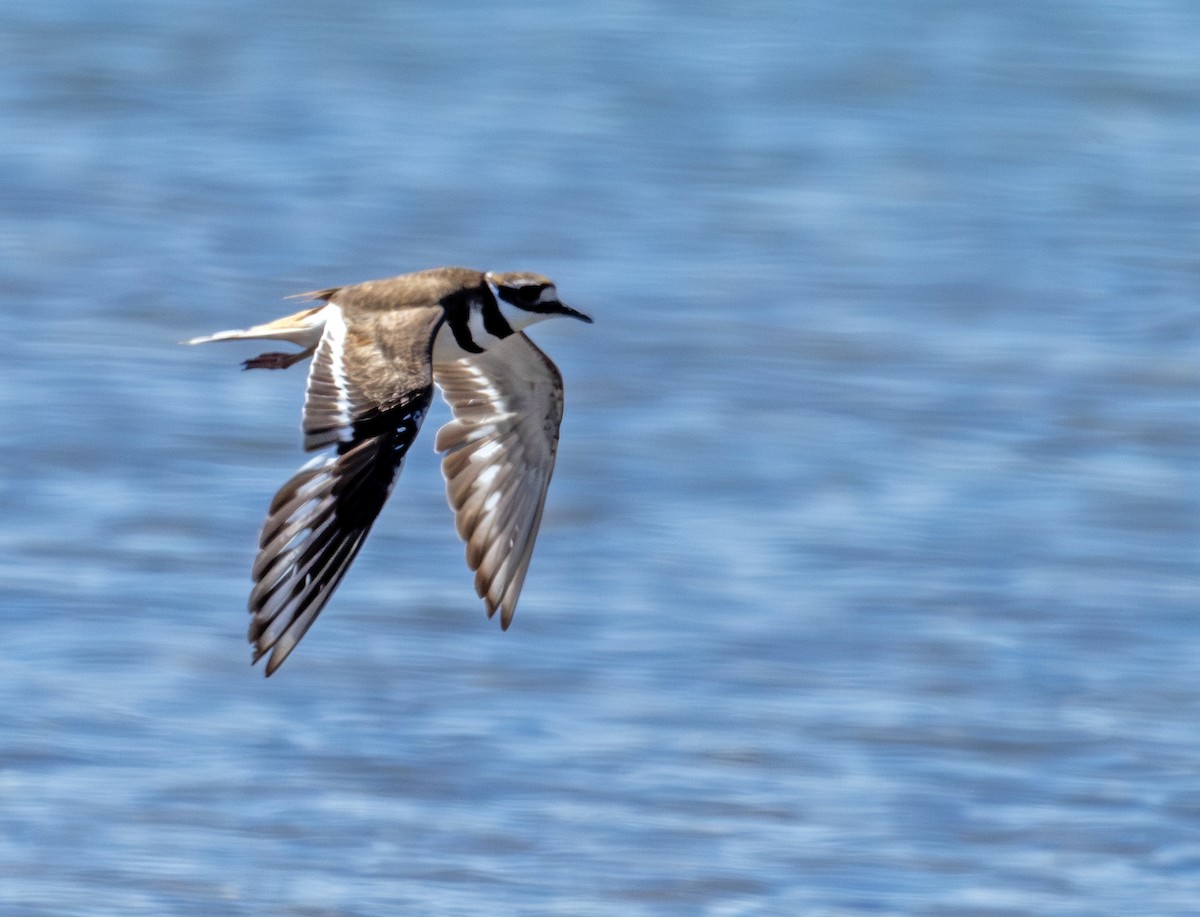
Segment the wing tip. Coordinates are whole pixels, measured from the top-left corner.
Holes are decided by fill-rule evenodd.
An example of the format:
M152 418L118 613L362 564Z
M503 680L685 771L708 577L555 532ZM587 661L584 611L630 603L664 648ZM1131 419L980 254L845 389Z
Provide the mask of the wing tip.
M497 611L501 612L499 622L502 631L507 631L511 625L515 612L515 604L511 605L503 600L499 603L494 603L487 594L481 594L480 597L484 602L488 619L490 620L495 617Z
M269 678L277 671L290 654L291 648L288 648L285 652L281 653L277 650L273 652L268 660L264 670L264 677Z
M253 623L251 640L252 652L251 666L257 665L264 656L268 656L264 671L264 677L270 678L283 664L298 644L298 640L285 641L286 632L277 639L267 642L260 638L253 636Z

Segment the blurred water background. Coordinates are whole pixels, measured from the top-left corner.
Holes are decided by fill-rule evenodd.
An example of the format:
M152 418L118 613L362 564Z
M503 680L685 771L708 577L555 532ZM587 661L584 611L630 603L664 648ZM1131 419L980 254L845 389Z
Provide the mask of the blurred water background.
M0 494L0 908L5 915L1175 914L1200 911L1200 10L1185 0L977 0L521 3L44 2L0 5L0 401L5 427ZM244 604L258 527L272 491L298 467L303 373L239 373L255 345L181 349L182 338L286 314L285 294L448 263L546 272L597 324L547 323L532 332L566 377L568 414L540 542L514 627L503 635L475 601L440 483L432 432L448 415L440 400L367 547L329 608L276 678L249 667Z

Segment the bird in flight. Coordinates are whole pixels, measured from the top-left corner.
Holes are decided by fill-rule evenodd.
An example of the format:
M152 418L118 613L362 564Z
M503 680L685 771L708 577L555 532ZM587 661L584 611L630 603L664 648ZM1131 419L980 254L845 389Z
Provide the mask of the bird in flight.
M312 356L302 414L303 448L332 451L314 458L280 488L269 506L252 572L250 640L255 662L270 651L265 675L278 669L323 609L361 547L392 488L429 407L436 382L454 415L436 436L449 499L477 589L490 618L499 610L502 629L509 627L528 568L555 459L563 406L563 383L557 368L523 331L529 324L563 315L591 323L591 318L560 302L554 283L539 274L482 272L460 267L444 267L301 295L318 305L266 324L194 338L186 344L245 339L283 340L303 348L298 352L269 352L243 362L244 368L283 369Z

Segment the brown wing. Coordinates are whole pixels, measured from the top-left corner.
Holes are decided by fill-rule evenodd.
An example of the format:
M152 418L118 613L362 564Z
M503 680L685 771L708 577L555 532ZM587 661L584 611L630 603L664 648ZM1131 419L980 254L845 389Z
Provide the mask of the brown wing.
M441 320L441 308L375 314L349 324L340 306L332 302L326 308L325 328L310 369L303 418L305 447L311 450L337 444L336 454L318 458L300 470L275 494L260 536L260 549L253 568L254 587L248 600L252 619L248 637L255 647L255 661L271 650L266 672L269 676L281 665L322 610L359 551L392 488L432 398L430 346Z
M436 449L446 452L442 465L449 501L455 512L458 534L466 543L466 562L476 574L475 586L491 617L499 608L502 628L509 627L530 562L553 468L563 407L562 380L555 366L522 332L489 347L484 353L434 365L434 377L455 417L438 431Z

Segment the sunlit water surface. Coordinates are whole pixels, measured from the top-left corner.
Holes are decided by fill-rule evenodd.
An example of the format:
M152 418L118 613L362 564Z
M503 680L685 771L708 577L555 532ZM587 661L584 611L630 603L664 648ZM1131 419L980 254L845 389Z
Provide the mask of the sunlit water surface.
M0 487L0 907L4 914L1162 914L1195 912L1200 896L1200 255L1200 15L1186 2L818 3L340 4L331 2L178 4L53 0L0 11L1 406L7 430ZM244 604L257 529L272 491L302 462L297 429L304 374L239 373L254 345L183 349L181 338L283 315L289 293L446 263L545 271L597 324L549 323L532 331L567 379L567 418L541 538L514 627L503 635L476 603L442 492L430 422L366 549L320 621L276 678L249 667Z

